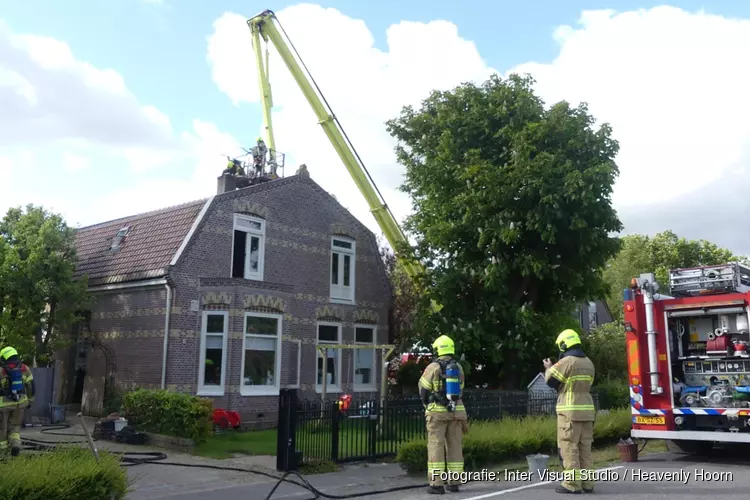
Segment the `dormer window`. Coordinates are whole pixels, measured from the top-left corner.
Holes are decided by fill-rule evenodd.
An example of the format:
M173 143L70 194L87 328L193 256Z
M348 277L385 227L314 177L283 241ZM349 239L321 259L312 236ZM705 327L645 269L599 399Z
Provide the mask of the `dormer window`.
M122 243L129 232L129 226L124 226L126 227L121 228L112 240L112 242L109 249L112 251L118 251Z

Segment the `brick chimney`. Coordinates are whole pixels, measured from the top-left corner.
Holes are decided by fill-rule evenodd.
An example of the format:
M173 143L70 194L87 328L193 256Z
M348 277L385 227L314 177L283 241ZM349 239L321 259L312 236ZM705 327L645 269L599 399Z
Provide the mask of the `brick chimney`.
M217 178L217 195L219 195L227 192L234 191L237 187L237 178L232 175L222 175Z

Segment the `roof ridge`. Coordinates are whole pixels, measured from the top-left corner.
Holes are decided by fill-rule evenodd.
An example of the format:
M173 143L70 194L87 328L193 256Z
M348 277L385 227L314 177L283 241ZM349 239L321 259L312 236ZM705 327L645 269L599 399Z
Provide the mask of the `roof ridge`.
M210 197L206 197L201 199L196 199L191 201L165 207L145 212L138 213L89 225L74 229L77 231L88 230L93 229L114 223L119 221L123 221L155 215L177 210L188 206L200 203L204 203L210 199Z

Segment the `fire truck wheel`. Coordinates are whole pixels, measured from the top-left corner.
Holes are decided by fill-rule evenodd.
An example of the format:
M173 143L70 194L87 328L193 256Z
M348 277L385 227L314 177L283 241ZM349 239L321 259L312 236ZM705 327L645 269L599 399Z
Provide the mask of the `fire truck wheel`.
M705 456L710 455L714 445L714 442L704 441L669 440L667 440L666 443L667 450L672 453L677 453L694 455L699 456Z

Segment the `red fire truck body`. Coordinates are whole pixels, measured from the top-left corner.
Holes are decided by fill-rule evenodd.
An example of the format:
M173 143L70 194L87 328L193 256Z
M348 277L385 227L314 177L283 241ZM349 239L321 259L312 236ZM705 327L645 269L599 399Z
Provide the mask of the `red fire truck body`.
M750 269L737 263L723 265L671 270L669 276L668 294L660 293L653 274L641 274L624 293L624 314L633 438L667 439L673 448L688 452L704 451L715 442L750 442L750 358L748 352L750 313Z

